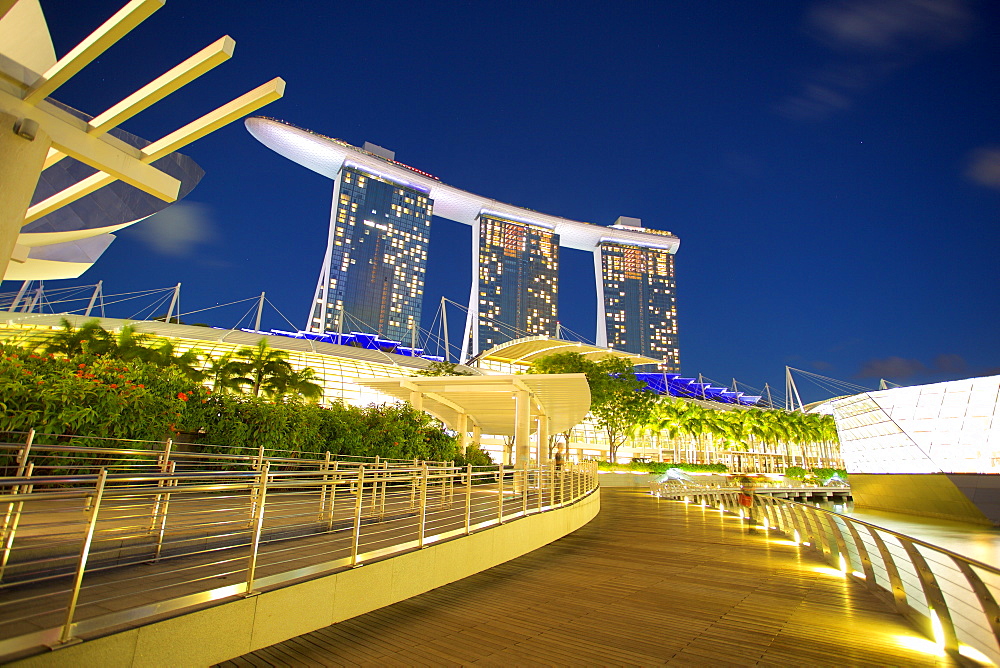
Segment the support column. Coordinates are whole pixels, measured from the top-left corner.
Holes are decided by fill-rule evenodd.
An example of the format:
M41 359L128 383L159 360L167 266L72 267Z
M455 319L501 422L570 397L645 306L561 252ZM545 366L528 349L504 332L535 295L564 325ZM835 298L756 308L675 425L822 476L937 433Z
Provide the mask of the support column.
M530 394L526 391L515 391L514 395L515 405L515 437L514 441L515 463L515 469L526 469L530 458L530 429L531 425L530 406Z
M31 139L16 134L14 128L19 119L11 114L0 112L0 280L2 280L15 249L16 241L23 225L26 212L37 184L50 143L49 135L39 128L32 130L35 138ZM22 262L27 258L18 256Z
M460 452L464 455L466 453L468 442L468 415L465 413L459 413L457 421L457 428L459 439L458 447Z
M549 435L549 420L547 415L539 415L537 419L538 424L537 428L538 446L538 459L539 466L547 465L549 459L549 451L548 447Z
M481 441L482 431L480 425L474 425L472 431L472 445L476 448L481 448Z
M416 391L411 391L410 393L409 402L415 410L422 411L423 399L423 393Z

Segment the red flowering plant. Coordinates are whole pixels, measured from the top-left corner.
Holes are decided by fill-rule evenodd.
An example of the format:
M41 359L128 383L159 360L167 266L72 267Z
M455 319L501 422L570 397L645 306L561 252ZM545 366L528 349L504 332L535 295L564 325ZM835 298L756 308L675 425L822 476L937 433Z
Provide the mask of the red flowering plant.
M184 409L190 401L200 402L206 395L204 389L194 384L181 370L139 360L126 361L103 355L40 355L5 343L0 350L0 432L36 430L38 442L47 442L46 435L76 435L116 439L161 440L184 423Z

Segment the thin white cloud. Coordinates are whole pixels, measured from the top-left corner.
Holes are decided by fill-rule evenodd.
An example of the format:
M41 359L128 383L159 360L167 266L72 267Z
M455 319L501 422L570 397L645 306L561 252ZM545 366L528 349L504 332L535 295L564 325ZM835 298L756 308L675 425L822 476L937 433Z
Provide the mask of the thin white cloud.
M1000 189L1000 147L984 147L975 150L970 154L969 161L965 173L968 178L977 184L996 189Z
M190 202L178 202L127 229L127 233L138 239L160 254L173 257L188 257L202 244L211 243L217 237L209 208L202 204Z
M807 16L807 23L816 37L828 46L853 51L873 51L897 53L946 46L960 41L967 35L972 23L972 15L967 0L842 0L834 2L823 2L812 7Z
M776 106L778 113L797 120L821 120L852 106L857 95L878 85L895 71L913 62L927 52L959 43L969 34L975 21L969 0L821 0L806 11L806 29L816 40L832 51L831 60L805 79L799 92L789 96Z

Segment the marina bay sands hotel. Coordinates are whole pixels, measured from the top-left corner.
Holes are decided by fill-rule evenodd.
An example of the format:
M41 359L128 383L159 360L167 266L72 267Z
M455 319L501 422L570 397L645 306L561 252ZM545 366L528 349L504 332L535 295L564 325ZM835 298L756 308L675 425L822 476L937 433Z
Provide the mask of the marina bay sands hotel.
M385 338L406 342L419 327L432 214L472 226L473 275L462 353L463 361L506 341L530 335L556 336L559 283L559 248L564 247L593 253L597 292L596 345L661 360L664 371L679 371L674 255L680 242L672 233L643 228L639 219L620 217L613 226L603 226L561 218L500 202L444 184L438 178L396 161L393 152L367 143L362 148L272 119L256 117L245 120L251 134L272 150L334 181L328 242L306 331L323 333L335 330L344 313L363 323Z

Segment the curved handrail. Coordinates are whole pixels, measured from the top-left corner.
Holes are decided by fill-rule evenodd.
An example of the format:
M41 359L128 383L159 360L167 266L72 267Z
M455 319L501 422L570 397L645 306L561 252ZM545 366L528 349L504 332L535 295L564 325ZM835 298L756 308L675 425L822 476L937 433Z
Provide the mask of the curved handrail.
M818 551L825 561L848 577L863 582L869 590L889 603L950 655L961 660L1000 665L1000 569L922 540L829 510L768 495L750 495L752 505L748 508L740 504L739 489L684 489L654 483L650 492L659 498L679 500L737 514L765 530L783 533L796 544Z
M272 471L266 459L259 470L176 471L176 460L169 460L162 471L68 475L34 477L32 462L21 458L17 477L0 478L0 660L33 648L69 645L82 635L235 596L358 565L575 503L598 489L596 466L591 463L522 469L385 462L338 467L336 461L321 461L322 468L297 471ZM129 598L139 593L156 595L155 602ZM27 623L42 629L25 633L17 626Z

